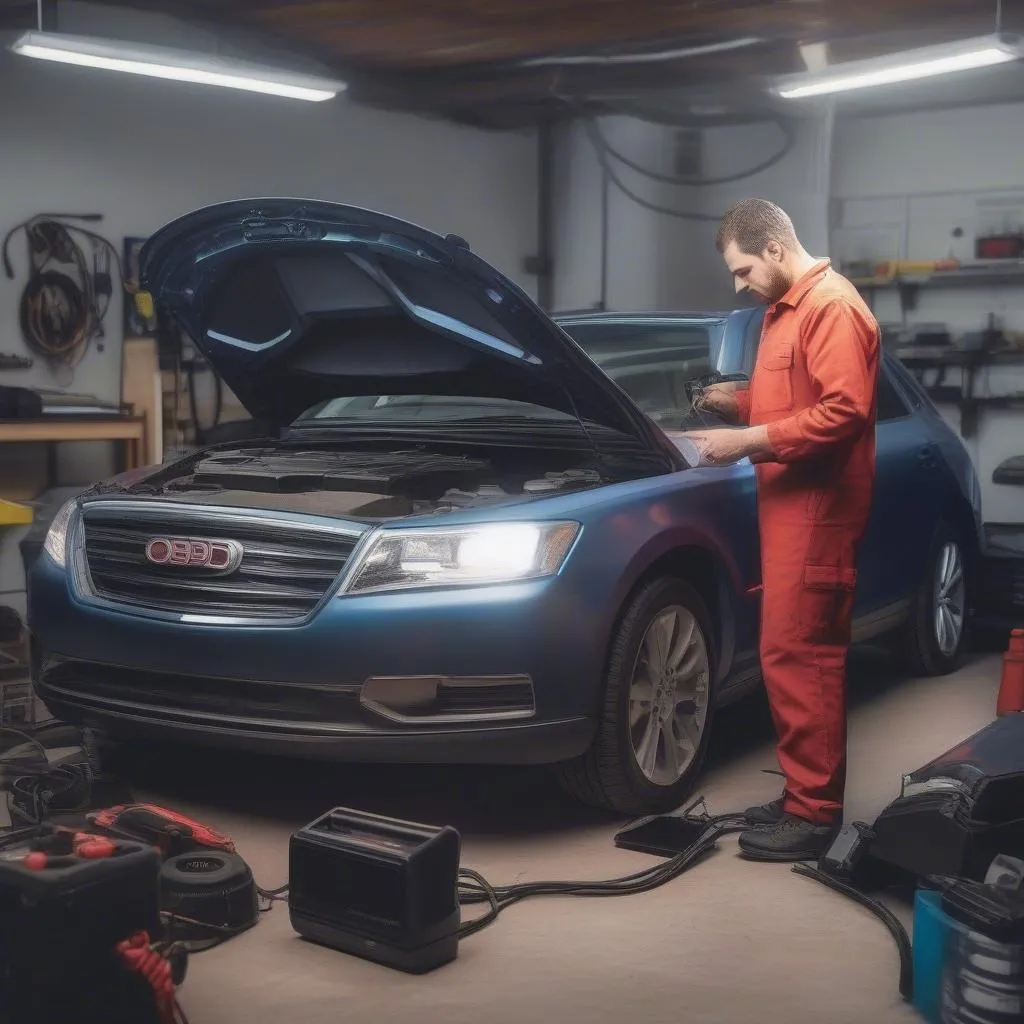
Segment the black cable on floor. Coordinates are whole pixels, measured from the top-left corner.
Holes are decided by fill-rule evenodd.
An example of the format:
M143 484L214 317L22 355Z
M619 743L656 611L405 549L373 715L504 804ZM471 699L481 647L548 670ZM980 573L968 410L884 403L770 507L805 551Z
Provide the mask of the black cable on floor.
M496 892L481 874L472 869L464 868L459 871L460 879L465 878L479 886L479 892L485 896L490 906L487 914L473 921L463 923L459 930L460 938L465 938L486 927L496 919L501 909ZM460 880L460 896L463 884Z
M466 869L460 869L459 897L461 903L469 905L486 902L490 908L487 914L462 926L459 936L466 937L491 924L502 910L524 899L540 896L608 897L640 894L657 888L678 877L713 849L721 836L744 830L749 825L741 815L724 815L706 819L707 827L697 840L685 851L651 868L611 880L565 881L545 881L522 883L506 886L493 886L477 872Z
M913 961L911 941L906 930L896 916L883 904L850 885L810 865L798 864L793 867L793 872L817 881L839 893L852 899L870 911L880 919L893 936L898 948L900 964L899 992L904 1001L911 1001L913 996Z
M459 938L466 938L482 930L494 922L503 910L525 899L541 896L612 897L641 894L662 886L678 877L713 850L722 836L742 831L750 826L742 814L727 814L715 816L705 814L695 819L706 827L690 847L679 854L655 865L632 874L609 880L543 881L521 883L505 886L494 886L479 872L470 868L460 868L458 874L458 896L461 905L469 906L486 903L489 909L481 917L461 923ZM268 911L274 902L288 900L288 885L271 890L256 888ZM698 800L693 806L704 803Z
M289 889L288 885L269 890L263 888L257 885L257 895L268 904L267 909L271 907L274 902L287 902Z

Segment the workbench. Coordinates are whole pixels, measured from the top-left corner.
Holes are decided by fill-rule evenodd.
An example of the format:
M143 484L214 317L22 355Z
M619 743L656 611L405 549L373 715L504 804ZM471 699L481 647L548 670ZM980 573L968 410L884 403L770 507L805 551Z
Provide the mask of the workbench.
M13 641L6 635L6 628L0 638L0 726L35 724L35 697L30 681L30 669L27 663L27 645L22 636ZM0 528L32 524L34 510L29 505L0 499Z
M47 487L55 486L56 479L56 444L64 442L117 442L120 448L119 471L135 469L142 465L146 427L145 418L132 415L105 416L91 415L57 415L38 419L0 420L0 444L41 443L47 445Z

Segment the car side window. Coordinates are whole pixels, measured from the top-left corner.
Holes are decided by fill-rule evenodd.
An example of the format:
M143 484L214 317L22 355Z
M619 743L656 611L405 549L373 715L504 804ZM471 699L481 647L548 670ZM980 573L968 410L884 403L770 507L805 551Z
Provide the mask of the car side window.
M653 421L663 426L677 427L690 411L686 390L686 382L714 370L713 357L714 340L708 326L698 322L679 324L645 324L623 320L598 320L564 326L565 330Z
M903 418L909 415L910 410L905 400L893 381L887 368L884 363L879 369L877 391L877 414L876 421L880 423Z

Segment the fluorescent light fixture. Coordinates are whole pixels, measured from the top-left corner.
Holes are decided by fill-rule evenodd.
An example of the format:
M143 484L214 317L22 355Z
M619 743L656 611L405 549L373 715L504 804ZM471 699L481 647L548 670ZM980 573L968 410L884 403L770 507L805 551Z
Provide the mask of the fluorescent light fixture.
M927 47L883 57L838 64L826 70L805 73L780 82L772 90L779 96L786 99L802 99L929 78L1002 64L1021 59L1021 50L1017 41L1008 37L993 35L940 46Z
M86 67L144 75L156 78L230 88L308 101L322 101L331 99L346 88L344 83L231 59L162 47L46 32L28 32L11 45L13 52L30 57Z

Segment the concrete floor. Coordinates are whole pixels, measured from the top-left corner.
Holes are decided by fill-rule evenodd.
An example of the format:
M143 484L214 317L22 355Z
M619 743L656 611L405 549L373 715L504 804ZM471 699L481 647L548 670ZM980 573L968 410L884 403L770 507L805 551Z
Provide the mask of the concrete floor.
M780 865L753 864L738 858L731 838L708 860L660 890L640 896L601 900L535 899L508 909L494 925L463 942L457 962L425 977L411 977L303 942L290 930L286 907L278 904L255 929L193 959L180 1001L193 1024L370 1021L380 1024L477 1024L549 1020L657 1024L778 1021L851 1024L911 1021L918 1018L898 997L896 948L882 925L864 910ZM286 882L289 832L333 805L344 805L458 827L464 838L464 862L499 883L542 878L606 878L648 867L653 858L618 850L611 841L619 820L582 809L561 796L542 773L510 771L331 767L204 755L185 769L151 750L126 761L136 793L195 815L232 835L262 885L273 888ZM918 767L992 720L1000 659L976 658L958 673L935 681L896 678L885 659L861 652L851 667L850 776L847 819L872 819L897 793L902 772ZM763 699L754 698L719 715L702 789L713 812L737 809L775 796L779 780L761 771L774 768L769 718Z

